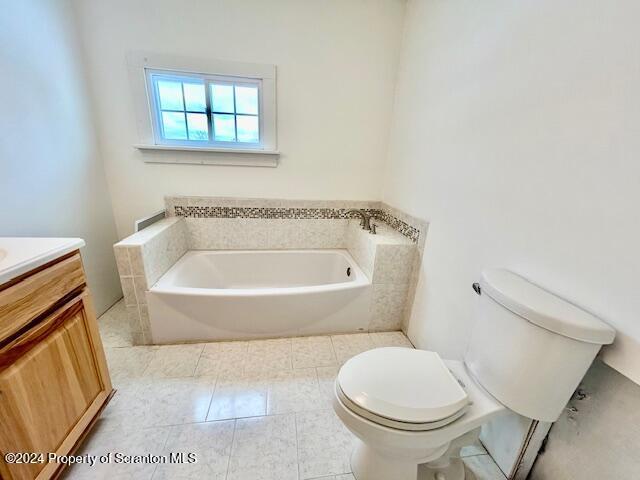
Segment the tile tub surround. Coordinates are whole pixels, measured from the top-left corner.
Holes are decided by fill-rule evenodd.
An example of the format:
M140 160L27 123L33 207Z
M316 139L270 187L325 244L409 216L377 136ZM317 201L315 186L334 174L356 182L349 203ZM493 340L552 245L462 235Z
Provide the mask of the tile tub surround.
M346 212L351 209L362 209L366 211L379 221L387 224L392 228L416 243L424 242L428 225L425 221L409 215L379 201L342 201L298 200L246 198L178 196L165 197L165 205L168 216L181 216L186 218L255 219L310 220L336 220L353 218L352 214Z
M182 215L187 223L191 249L260 248L284 249L289 248L347 248L364 271L371 277L373 273L373 264L377 254L382 262L393 255L391 244L406 245L397 249L405 253L395 253L397 259L412 262L408 264L401 262L396 264L397 270L411 273L400 282L397 277L385 278L379 272L374 279L374 301L372 305L372 321L370 330L406 329L410 317L428 230L427 222L379 201L332 201L180 196L165 197L165 208L169 216ZM371 236L357 228L358 220L347 217L346 212L350 209L363 209L374 216L373 223L378 225L377 236ZM411 242L418 248L412 256L409 246ZM393 230L401 235L394 236L388 229ZM405 237L410 242L402 242Z
M101 334L105 340L107 358L117 392L77 454L99 454L109 452L162 455L171 452L191 452L197 454L198 462L193 464L105 464L94 467L76 465L67 470L63 478L70 480L125 478L156 480L167 478L237 480L355 480L350 471L349 458L353 437L334 414L331 406L333 382L341 363L360 351L381 346L412 346L401 332L310 337L272 341L225 342L171 347L125 346L113 330L123 321L124 305L121 301L99 320ZM481 480L505 480L480 443L464 448L461 453L468 468ZM279 358L289 358L287 362L275 361Z
M146 291L188 250L188 242L186 226L180 218L174 217L162 220L128 237L114 245L114 251L124 297L124 302L128 316L128 325L130 334L136 344L147 344L151 342L150 327L146 302Z
M218 216L171 216L117 243L114 247L127 309L129 313L129 331L137 344L151 344L149 316L146 301L146 292L187 250L286 249L347 249L373 282L373 292L370 310L372 317L367 331L383 331L400 329L405 325L410 313L427 224L406 215L401 222L414 222L419 228L418 242L376 218L377 234L371 235L359 226L359 219L342 218L348 209L355 208L381 212L381 204L377 202L341 202L293 201L250 199L222 199L215 197L167 197L167 211L169 215L181 208L210 209ZM394 210L389 218L398 219L403 213ZM237 211L256 216L252 218L239 217ZM232 218L220 217L220 212L233 214Z
M358 264L372 280L373 290L370 312L371 316L369 327L369 331L400 330L409 314L412 303L410 296L414 290L413 282L418 280L413 270L417 268L416 263L421 255L416 245L398 232L385 224L380 225L376 235L371 235L361 229L357 221L349 221L345 237L345 245Z
M347 248L354 258L375 284L370 331L406 328L413 304L428 227L427 222L378 201L331 201L179 196L165 197L167 215L182 215L187 223L191 249L243 249L264 248L275 249L298 248ZM377 235L372 236L358 228L359 221L345 214L350 209L363 209L374 216L373 223L378 225ZM373 276L373 264L376 259L386 265ZM395 256L395 272L405 272L399 275L389 271ZM412 254L411 243L417 247Z

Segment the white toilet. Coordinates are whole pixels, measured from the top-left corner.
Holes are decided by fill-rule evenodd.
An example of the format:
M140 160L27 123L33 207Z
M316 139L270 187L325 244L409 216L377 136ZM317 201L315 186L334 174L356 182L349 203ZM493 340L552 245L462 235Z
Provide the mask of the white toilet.
M484 271L479 285L473 287L480 294L475 323L463 362L443 360L434 352L395 347L374 349L357 355L345 363L338 374L335 385L334 409L345 425L359 439L350 459L356 480L461 480L465 478L464 466L459 457L459 449L476 441L482 424L509 410L532 419L553 422L558 418L601 347L614 341L615 331L599 319L507 270L497 269Z

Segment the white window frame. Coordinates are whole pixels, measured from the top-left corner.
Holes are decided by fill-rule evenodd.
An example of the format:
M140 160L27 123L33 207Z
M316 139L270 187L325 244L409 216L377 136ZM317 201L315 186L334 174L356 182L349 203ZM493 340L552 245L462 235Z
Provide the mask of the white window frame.
M161 70L145 69L147 80L147 88L152 116L152 127L154 131L155 143L161 145L193 146L250 149L262 149L263 130L262 85L262 79L256 79L214 75L205 75ZM190 78L204 84L206 108L205 112L191 112L185 109L185 113L193 113L206 114L207 118L209 140L167 139L162 135L161 112L166 110L161 110L155 77L181 82ZM214 112L212 108L210 86L213 84L220 85L243 86L257 87L258 93L258 113L250 116L258 116L259 142L221 141L216 141L214 127L211 114L217 113L231 115L229 112ZM240 114L233 112L234 119Z
M242 154L244 160L225 155L226 159L217 156L206 158L177 158L170 160L167 156L147 155L143 159L148 162L175 163L192 163L235 164L263 166L270 161L275 166L278 155L276 137L276 67L272 65L257 64L208 59L197 59L135 52L128 54L127 60L135 110L138 134L138 142L134 146L142 151L159 150L172 150L234 154ZM158 107L155 103L157 99L151 79L152 74L183 77L191 76L195 78L212 80L216 83L228 83L258 85L260 143L181 140L169 140L161 138L157 115ZM268 160L252 158L252 154L259 154L264 157L273 157ZM206 88L207 112L211 106L209 102L210 94Z

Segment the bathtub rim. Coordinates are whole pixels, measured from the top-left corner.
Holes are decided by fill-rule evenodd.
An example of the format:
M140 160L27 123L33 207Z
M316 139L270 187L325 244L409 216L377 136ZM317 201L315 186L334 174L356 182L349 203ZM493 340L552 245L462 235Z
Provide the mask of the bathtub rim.
M243 297L289 295L301 295L315 292L320 293L340 290L359 289L372 285L372 281L359 266L347 249L244 249L240 250L189 250L178 259L158 280L149 290L147 294L158 294L162 295L173 294L188 296L224 296ZM177 266L191 256L203 253L211 253L224 255L242 253L284 253L282 252L299 253L336 253L346 259L355 274L355 278L351 281L318 285L289 287L257 288L216 288L184 287L162 284Z

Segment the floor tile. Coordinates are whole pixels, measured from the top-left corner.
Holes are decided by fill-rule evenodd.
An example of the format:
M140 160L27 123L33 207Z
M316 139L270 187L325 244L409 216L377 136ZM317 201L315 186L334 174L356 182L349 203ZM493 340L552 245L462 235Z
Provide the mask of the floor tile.
M120 381L117 385L117 391L101 414L100 420L103 429L121 429L129 427L144 427L146 425L146 418L149 411L150 402L145 389L146 381L141 378L136 379L129 379Z
M473 445L466 446L461 449L460 453L460 457L465 457L477 455L487 454L487 451L479 440L476 440Z
M210 479L225 480L231 451L235 422L233 421L197 423L171 427L164 450L164 455L183 453L186 459L188 454L195 455L196 463L178 463L158 465L152 480L165 479L200 479L205 478Z
M130 325L128 314L123 299L115 304L100 317L98 323L99 329L103 344L105 348L120 347L129 347L133 345L132 325Z
M270 370L283 370L292 368L292 342L290 338L282 339L256 340L248 342L248 356L244 371L251 372Z
M168 345L158 346L156 350L153 358L145 370L142 376L155 377L166 377L164 378L193 376L197 365L204 348L204 344L187 344L183 345Z
M248 342L218 342L206 344L198 362L195 372L195 376L207 376L223 374L242 373L248 358Z
M355 480L355 478L352 473L348 473L350 474L335 475L318 477L311 479L306 479L309 480Z
M167 346L126 346L118 330L124 328L117 305L107 316L101 317L101 335L106 338L106 353L112 378L117 391L82 449L119 451L126 454L146 453L193 452L198 456L198 463L154 465L108 465L90 469L82 465L69 469L64 478L85 479L152 479L283 480L303 480L317 478L328 480L355 480L350 472L349 458L354 438L333 412L334 383L341 364L358 353L381 346L412 346L401 332L385 332L283 339ZM502 474L479 442L463 449L461 453L469 469L481 480L504 480Z
M141 347L117 348L105 348L105 353L112 382L117 386L118 382L128 379L141 377L148 366L155 356L156 347L139 346Z
M376 347L368 333L362 334L355 334L337 335L331 336L331 338L338 362L340 364L357 354L371 349Z
M320 393L325 404L325 408L332 408L332 404L335 390L335 380L339 369L336 365L332 367L317 367L317 373Z
M267 406L267 415L315 410L323 408L323 399L320 392L316 368L309 368L307 369L286 370L278 372L275 372L267 376L268 387Z
M143 455L148 454L159 455L163 453L164 446L169 433L169 427L158 427L141 429L135 428L115 429L103 429L98 423L77 454L90 454L99 456L118 453L126 455ZM155 469L156 464L134 463L117 463L113 461L109 463L98 463L93 466L83 464L75 465L67 474L66 479L94 479L131 478L150 479Z
M297 480L297 460L295 416L290 414L241 419L237 420L227 480L272 480Z
M350 455L355 438L344 426L332 410L320 410L322 411L306 412L296 414L297 435L298 443L298 458L300 479L309 479L317 477L347 473L351 472L350 463Z
M318 337L301 337L292 339L293 368L304 368L335 365L337 361L330 336L320 336Z
M287 414L240 419L236 420L236 427L231 455L238 457L258 456L262 454L275 453L280 453L285 456L296 452L296 420L294 414Z
M388 347L393 346L413 348L413 346L406 336L401 332L374 332L369 334L372 341L376 347Z
M141 388L148 409L145 416L145 424L150 426L161 425L174 425L178 424L205 421L214 390L215 384L215 379L210 377L187 377L183 378L167 378L149 379Z
M182 464L178 463L158 465L152 479L153 480L226 480L229 461L229 457L217 457L214 461L207 463L200 463Z
M248 372L236 374L226 374L218 376L207 417L207 421L258 416L266 415L268 380L266 374L258 372Z
M171 427L165 447L166 452L191 452L196 454L198 458L198 463L205 463L215 456L230 456L235 426L235 421L230 420L228 421L207 422L178 425Z
M506 480L506 478L489 455L477 455L475 456L465 457L463 460L467 468L475 475L477 480Z
M231 457L226 480L298 480L298 470L295 456L284 456L270 453L252 457Z

